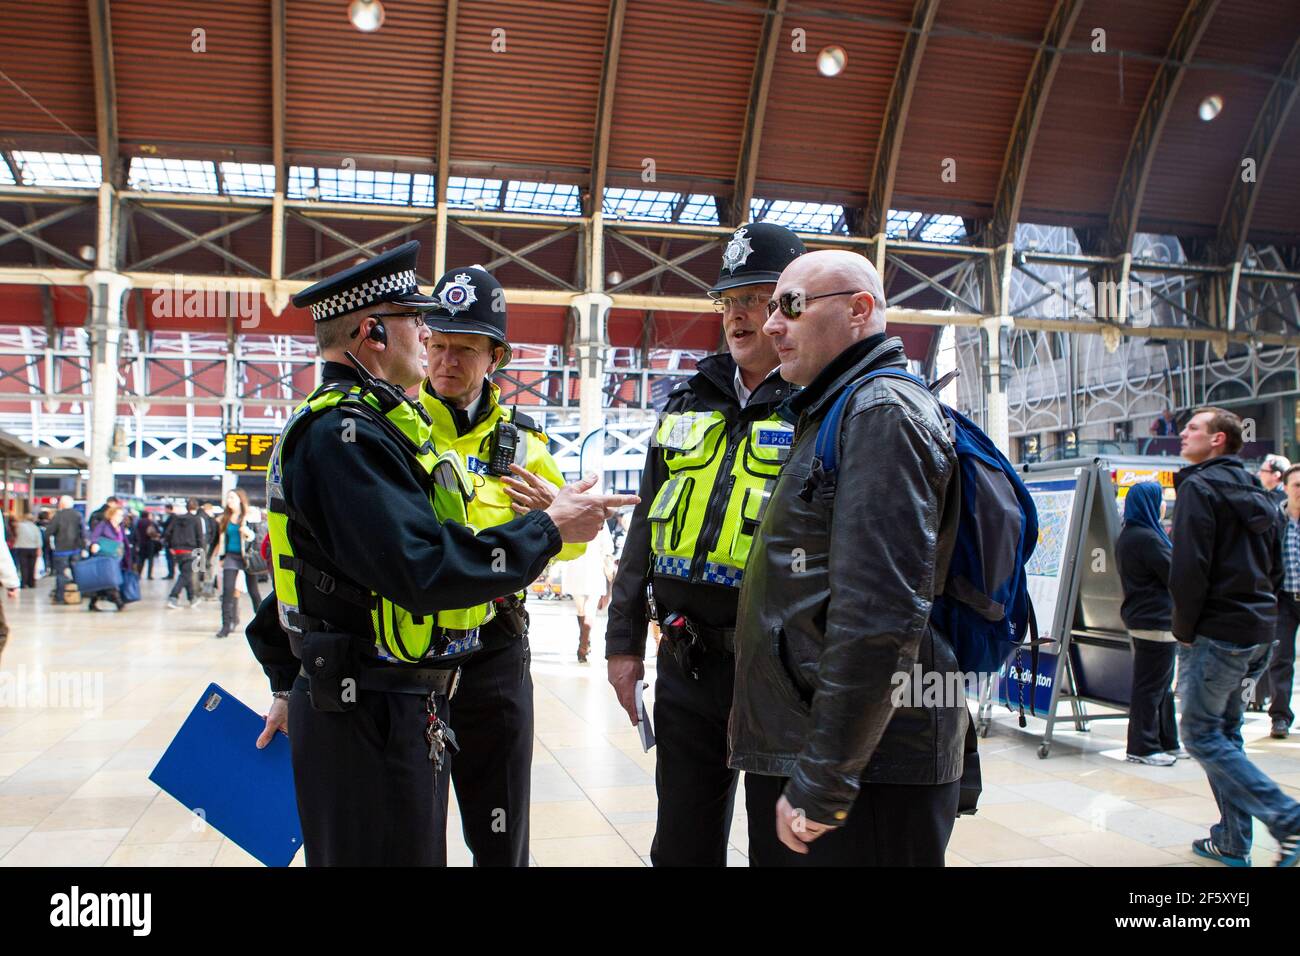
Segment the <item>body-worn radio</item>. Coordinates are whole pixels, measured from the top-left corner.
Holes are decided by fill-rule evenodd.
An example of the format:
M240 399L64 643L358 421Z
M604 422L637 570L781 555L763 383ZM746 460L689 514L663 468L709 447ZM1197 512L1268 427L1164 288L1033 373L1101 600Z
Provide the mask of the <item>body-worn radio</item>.
M498 422L492 434L489 450L488 473L497 476L506 476L511 475L509 466L514 462L519 439L518 429L514 424L503 419Z

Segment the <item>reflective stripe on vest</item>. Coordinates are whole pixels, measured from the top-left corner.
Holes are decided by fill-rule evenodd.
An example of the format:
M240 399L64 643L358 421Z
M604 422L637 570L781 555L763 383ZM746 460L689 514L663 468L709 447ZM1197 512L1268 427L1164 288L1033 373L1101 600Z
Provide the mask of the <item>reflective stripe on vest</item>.
M268 532L272 553L272 572L282 627L292 632L302 633L301 591L319 584L307 583L297 569L289 531L295 520L286 503L283 490L283 450L290 432L304 419L341 404L353 406L373 421L385 420L403 439L403 444L427 479L431 506L440 522L452 521L468 525L467 502L473 495L473 485L454 452L436 453L427 424L420 419L415 408L405 403L385 414L372 396L363 392L362 386L333 383L321 387L295 410L276 441L267 474ZM478 628L493 615L492 604L416 616L376 592L370 592L370 617L377 654L384 658L411 663L430 657L458 654L479 647Z
M742 433L732 434L721 411L665 414L654 438L668 471L668 477L657 493L648 512L654 573L738 588L751 547L782 463L788 458L793 441L793 427L775 415L745 425Z

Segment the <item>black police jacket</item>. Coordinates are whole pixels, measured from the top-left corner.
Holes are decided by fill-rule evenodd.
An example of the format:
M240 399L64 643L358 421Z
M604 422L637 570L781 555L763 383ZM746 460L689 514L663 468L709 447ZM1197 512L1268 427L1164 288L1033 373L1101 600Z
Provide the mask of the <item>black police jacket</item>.
M1275 640L1276 594L1283 584L1282 526L1276 504L1236 455L1219 456L1177 471L1174 477L1177 499L1172 530L1173 548L1169 583L1173 599L1172 632L1177 639L1190 644L1199 635L1239 645L1254 645Z
M1128 629L1169 631L1171 626L1172 598L1169 591L1171 545L1151 527L1135 524L1126 524L1117 538L1115 553L1124 597L1120 611L1122 621Z
M849 348L789 403L799 415L793 446L765 513L742 583L736 637L736 678L729 727L730 767L789 779L783 794L810 819L831 825L844 821L863 782L920 785L946 784L961 778L969 718L955 655L947 639L928 624L933 597L943 587L957 532L957 460L938 401L921 385L893 378L878 379L856 389L844 413L834 496L825 485L809 485L809 501L801 495L810 476L818 425L840 392L871 369L906 366L902 340L877 334ZM937 684L945 693L922 697L923 687Z
M562 544L558 528L541 510L476 534L465 525L438 522L429 500L427 486L398 440L369 417L342 406L321 411L295 426L283 458L283 488L286 502L297 518L290 530L295 554L322 571L362 589L379 593L413 613L430 615L442 610L471 606L521 590L540 575ZM245 633L274 690L289 689L299 668L274 609L264 604ZM372 628L367 610L304 584L299 595L301 612L368 640ZM322 382L359 383L359 378L350 366L327 361L322 370Z
M646 602L646 584L652 580L657 609L661 618L674 611L708 628L734 628L739 589L710 583L689 583L680 578L652 573L651 529L646 516L658 492L669 475L660 450L652 448L646 460L639 492L640 502L634 509L613 585L606 634L606 655L644 655L649 614ZM798 390L777 375L771 375L755 389L743 410L734 388L736 364L728 352L707 356L698 363L696 374L670 392L662 414L696 411L717 411L723 414L733 435L754 422L771 416L776 408ZM712 487L698 490L706 498L713 491Z

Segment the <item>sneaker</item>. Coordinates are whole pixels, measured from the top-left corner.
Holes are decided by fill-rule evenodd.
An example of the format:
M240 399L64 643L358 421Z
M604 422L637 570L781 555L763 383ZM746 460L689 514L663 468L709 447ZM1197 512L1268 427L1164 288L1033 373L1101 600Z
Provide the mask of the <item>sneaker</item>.
M1275 865L1279 867L1294 867L1300 859L1300 834L1292 834L1279 841L1279 858Z
M1273 718L1270 733L1270 737L1276 739L1286 739L1289 735L1289 723L1283 718Z
M1186 760L1191 758L1190 753L1185 748L1180 746L1175 750L1165 751L1166 754L1173 757L1177 760Z
M174 599L168 599L166 606L169 609L178 609L180 604Z
M1178 758L1168 753L1158 752L1148 755L1141 756L1132 754L1126 754L1127 761L1146 765L1159 766L1173 766L1176 762Z
M199 607L202 602L200 598L194 598L190 603L190 607L193 608Z
M1236 856L1224 854L1213 842L1209 837L1193 841L1192 848L1195 855L1219 862L1231 867L1251 867L1250 858L1243 856Z

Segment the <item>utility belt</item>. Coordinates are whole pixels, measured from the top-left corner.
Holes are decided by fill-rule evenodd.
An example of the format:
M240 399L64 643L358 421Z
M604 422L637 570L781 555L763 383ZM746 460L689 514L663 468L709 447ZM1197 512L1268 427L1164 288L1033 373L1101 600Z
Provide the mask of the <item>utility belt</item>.
M685 673L698 681L704 655L733 656L735 652L735 629L706 626L695 622L678 612L669 612L661 618L653 596L653 586L647 583L647 603L651 616L659 625L664 644Z
M495 615L493 619L483 626L484 632L493 628L500 634L509 640L522 639L527 633L529 625L529 616L524 606L526 601L517 594L511 594L494 600Z
M388 663L366 652L366 642L351 633L335 629L326 622L300 614L303 621L312 625L305 634L288 633L291 651L301 661L300 677L308 680L315 709L344 712L355 706L355 695L349 692L358 689L395 693L440 694L449 698L454 695L459 676L459 666L425 666Z
M429 746L429 759L436 771L441 771L447 748L456 753L459 749L454 732L437 714L437 697L443 696L450 700L455 694L460 675L459 667L443 668L367 663L360 651L361 642L347 631L311 631L302 637L294 653L300 653L299 685L305 683L313 708L318 711L339 713L351 711L356 707L358 690L419 695L425 698L426 721L423 730Z

